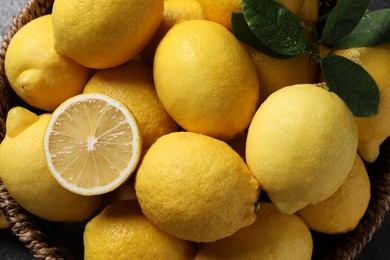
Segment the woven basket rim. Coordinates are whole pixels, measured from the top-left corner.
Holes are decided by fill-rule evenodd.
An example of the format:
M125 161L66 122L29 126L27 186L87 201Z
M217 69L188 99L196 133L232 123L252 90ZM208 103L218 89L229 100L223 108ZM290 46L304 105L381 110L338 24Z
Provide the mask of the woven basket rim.
M390 138L381 147L381 156L376 163L380 166L379 173L370 174L371 187L372 193L370 204L368 209L355 230L339 236L341 244L320 258L327 258L352 259L358 255L366 244L371 240L373 235L383 222L384 216L388 213L390 205ZM0 207L7 219L13 233L30 251L33 256L38 259L64 259L65 255L58 245L50 245L50 239L41 231L37 222L37 218L24 210L12 197L8 192L0 180ZM5 135L5 123L7 112L11 105L12 91L5 75L4 60L9 43L16 32L22 27L30 21L40 16L50 13L54 0L28 0L26 4L19 14L12 18L12 24L3 39L0 51L0 144Z

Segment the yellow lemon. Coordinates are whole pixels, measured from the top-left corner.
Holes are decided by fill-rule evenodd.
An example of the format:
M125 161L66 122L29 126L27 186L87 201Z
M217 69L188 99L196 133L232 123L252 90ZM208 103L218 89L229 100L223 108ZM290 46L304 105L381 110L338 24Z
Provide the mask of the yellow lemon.
M296 15L300 12L304 5L305 0L277 0L277 2L283 5L289 9L294 15Z
M342 50L335 50L331 52L333 54L343 56L362 66L374 79L380 91L380 97L378 114L376 116L366 117L355 117L358 126L359 140L358 151L363 160L370 162L374 162L377 158L379 154L379 146L390 134L390 120L387 119L390 117L390 82L389 78L390 72L390 65L389 61L390 57L390 44L378 45L380 46L370 47L354 48Z
M142 138L144 152L161 136L178 130L178 127L174 120L167 114L157 95L154 84L152 68L145 64L139 61L128 61L130 62L116 68L101 70L94 74L86 86L83 93L101 93L111 97L123 103L133 114L137 120Z
M307 54L302 54L284 59L271 57L248 46L246 48L255 66L258 75L259 83L261 87L260 103L267 99L267 97L280 88L296 84L311 83L316 83L319 75L319 64Z
M20 29L12 39L8 48L5 60L5 65L6 75L12 88L18 96L31 106L48 111L52 111L64 101L73 96L81 93L92 72L88 69L83 67L71 59L57 53L54 49L53 45L54 39L51 19L51 15L46 15L33 20Z
M330 234L344 233L355 229L367 209L370 198L370 181L364 164L360 157L357 155L353 166L346 180L340 188L330 197L318 203L307 206L299 211L298 210L298 215L303 219L310 229L320 232Z
M161 40L165 35L174 25L187 20L205 19L205 16L203 10L199 4L198 0L164 0L164 10L162 19L160 25L149 44L145 48L142 53L142 58L146 60L149 63L153 63L154 54L156 49L158 45Z
M257 108L259 97L259 88L256 70L249 56L232 33L222 26L214 22L203 20L193 20L180 23L173 27L160 42L155 55L154 64L154 77L157 93L164 107L176 122L186 130L199 133L226 140L231 139L246 128L247 128Z
M97 216L87 223L84 233L84 260L100 260L113 259L117 260L134 259L193 259L196 252L196 247L194 243L176 238L167 234L156 227L144 216L136 201L120 201L109 206Z
M72 0L55 0L52 13L53 23L53 27L55 38L55 48L58 52L75 60L84 66L98 69L114 67L122 64L134 57L145 47L150 40L157 29L161 21L163 12L163 0L145 0L141 1L133 0L122 0L113 2L104 0L86 0L82 1Z
M199 2L204 11L207 20L213 21L222 25L230 30L232 29L231 22L231 16L232 12L242 12L242 5L240 0L199 0ZM296 14L300 11L304 4L304 0L280 0L276 1L286 6L292 13Z
M89 197L78 195L69 191L58 184L51 174L46 162L42 145L45 129L51 117L48 113L39 116L21 107L14 107L9 112L7 116L7 134L0 146L0 175L5 186L11 195L24 209L41 218L53 221L80 221L90 217L100 204L100 196L93 196Z
M207 19L208 20L218 23L230 30L232 29L231 22L231 12L242 12L242 6L240 0L219 0L215 1L207 0L198 0L204 12Z
M102 195L102 202L100 206L101 211L102 210L106 208L106 207L117 201L128 200L137 200L135 192L134 183L134 178L131 178L125 182L119 186L119 187L112 191L108 193Z
M256 218L256 210L259 191L259 185L240 156L224 142L204 135L188 132L177 132L163 136L156 141L146 153L138 169L136 176L135 188L137 197L143 212L149 220L164 231L182 239L198 242L205 242L214 241L231 235L242 227L252 224Z
M305 0L302 7L299 11L300 12L296 13L297 17L300 21L304 23L304 25L309 26L313 25L316 20L318 19L319 13L319 0Z
M274 205L270 203L262 203L255 223L238 231L231 236L211 243L204 243L200 245L200 248L195 258L197 260L210 259L236 259L257 260L280 259L291 259L310 260L312 255L313 247L313 242L311 234L305 223L295 214L291 215L280 213Z
M246 157L248 165L272 201L281 212L290 214L310 204L317 203L331 196L342 184L346 179L356 157L357 141L357 128L351 112L342 100L335 94L315 85L307 84L303 84L285 87L273 93L260 107L256 113L249 128L246 146Z
M43 140L43 147L48 166L53 176L65 188L80 195L96 195L110 192L125 182L134 171L140 158L142 142L136 120L127 107L118 101L102 94L93 93L91 94L80 94L64 102L54 111L46 129Z

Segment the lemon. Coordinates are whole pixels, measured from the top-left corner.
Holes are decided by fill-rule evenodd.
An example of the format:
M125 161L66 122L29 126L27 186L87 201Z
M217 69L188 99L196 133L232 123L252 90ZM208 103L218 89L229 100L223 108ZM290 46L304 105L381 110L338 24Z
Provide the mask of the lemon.
M49 113L38 116L24 108L20 107L14 107L8 112L6 125L7 129L6 136L0 146L0 176L6 188L14 199L25 209L31 213L41 218L53 221L79 221L84 220L90 217L98 207L100 203L100 196L94 196L88 197L75 194L63 188L52 176L46 162L42 146L45 129L51 117Z
M259 83L261 87L260 103L267 99L267 97L280 88L296 84L311 83L316 83L319 75L319 64L307 54L300 54L286 59L274 58L258 51L246 45L246 48L255 66L258 76Z
M296 15L300 12L303 7L306 0L277 0L277 2L283 5L288 9L295 15Z
M136 176L135 188L137 197L143 212L150 221L167 233L182 239L198 242L205 242L214 241L231 235L242 227L252 224L256 218L255 213L259 191L259 185L240 156L225 143L214 138L199 134L188 132L177 132L163 136L156 141L146 153L138 169Z
M97 216L87 223L84 233L84 245L85 249L84 256L84 260L114 259L116 260L127 259L193 259L196 252L196 247L194 243L176 238L163 232L153 225L148 220L142 213L136 201L122 201L112 204Z
M142 53L142 58L146 60L148 63L152 63L153 61L155 51L158 45L161 40L165 35L174 25L187 20L206 19L202 8L197 0L164 0L164 10L162 19L160 25L149 44L145 48Z
M232 30L231 21L231 16L232 12L242 12L242 6L240 0L199 0L199 2L204 11L207 20L213 21L218 23L230 30ZM304 0L280 0L276 1L286 6L292 13L296 14L300 11L303 6Z
M259 97L259 88L256 70L249 56L232 33L222 26L214 22L203 20L192 20L183 22L174 26L161 41L156 51L154 62L154 77L157 93L163 105L167 111L178 124L188 131L199 133L226 140L231 139L247 128L257 108Z
M154 85L152 68L145 64L139 61L128 61L130 62L116 68L101 70L94 74L86 86L83 93L101 93L109 96L123 103L133 114L137 120L142 138L143 144L143 151L145 151L161 136L178 130L176 122L167 114L158 97Z
M344 233L355 229L367 209L370 198L370 182L367 171L361 158L357 155L353 166L346 180L340 188L330 197L325 200L315 204L309 205L299 211L298 210L298 215L303 219L310 229L323 233L332 234Z
M291 215L280 213L273 204L264 202L261 205L258 217L255 223L238 231L231 236L212 243L204 243L200 245L200 248L195 258L196 260L209 259L243 259L247 260L290 259L310 260L313 249L313 242L311 234L305 223L295 214Z
M220 24L230 30L232 29L231 22L231 12L242 12L242 6L240 0L219 0L215 1L207 0L198 0L205 14L207 20L209 20Z
M98 69L114 67L122 64L134 57L145 47L150 40L157 29L161 21L163 12L163 0L145 0L141 1L133 0L120 0L115 2L103 0L86 0L82 1L72 0L55 0L53 7L52 15L53 21L53 27L55 38L55 43L54 47L58 52L75 60L84 66Z
M73 96L81 93L92 72L88 69L83 67L69 58L58 54L54 49L53 45L54 39L51 19L51 15L46 15L33 20L20 29L12 39L8 47L7 54L5 58L5 65L6 75L12 88L18 96L31 106L48 111L52 111L65 100Z
M342 50L334 50L330 53L337 55L343 56L362 66L374 79L380 91L380 97L378 113L377 115L369 117L355 117L358 126L359 138L358 151L363 160L370 162L374 162L377 158L379 154L379 146L390 134L390 122L388 119L390 116L390 83L389 79L390 71L390 65L389 61L390 55L390 44L377 45L379 46L369 47L354 48Z
M303 25L312 26L317 19L318 19L319 13L319 0L305 0L302 7L296 15L299 20L305 24Z
M307 84L302 84L285 87L275 92L260 106L253 119L248 131L246 147L246 157L248 165L272 201L281 212L290 214L310 204L317 203L331 196L342 184L346 179L356 157L357 141L357 128L351 112L342 100L335 94L315 85Z
M102 195L102 202L100 206L101 211L102 210L106 208L106 207L117 201L128 200L137 200L135 192L134 183L134 178L130 178L114 190L108 193Z
M95 93L91 94L81 94L67 100L54 111L45 131L43 142L44 151L48 166L52 174L61 185L72 192L83 195L96 195L110 192L125 182L135 169L140 158L142 144L137 123L132 113L120 102L105 95Z

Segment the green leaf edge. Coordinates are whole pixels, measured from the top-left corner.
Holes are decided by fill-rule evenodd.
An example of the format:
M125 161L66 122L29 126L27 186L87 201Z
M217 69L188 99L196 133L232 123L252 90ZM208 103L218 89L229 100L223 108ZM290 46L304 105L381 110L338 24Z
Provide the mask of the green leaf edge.
M255 17L261 17L258 11L253 5L253 0L241 0L242 4L243 14L248 25L248 26L252 32L264 46L276 53L283 56L293 56L307 52L306 51L306 36L304 30L299 21L291 11L283 5L278 3L274 0L255 0L257 4L261 1L267 5L270 5L278 8L279 12L283 12L285 14L290 18L289 23L292 23L296 30L300 36L295 38L296 37L291 37L290 45L290 49L292 48L296 51L288 52L281 52L279 48L274 48L274 46L271 46L262 40L265 35L259 35L257 29L258 24L253 23ZM256 13L256 16L250 15L252 13ZM283 23L288 20L283 19ZM277 42L279 43L282 41L278 40ZM289 37L283 37L285 39Z
M349 34L356 26L364 14L369 4L370 0L339 0L333 9L329 14L326 21L320 38L320 42L324 44L331 45L335 42ZM355 15L354 19L353 19L342 19L346 17L345 14L351 14ZM349 24L344 22L349 20Z
M376 115L378 112L380 96L379 89L375 81L369 73L362 67L358 64L344 57L336 55L328 55L328 56L320 60L320 66L326 83L330 90L335 93L344 101L355 117L368 117ZM350 78L344 81L349 83L353 82L357 82L357 86L351 86L351 84L342 85L336 84L334 81L336 73L331 73L334 71L328 69L328 62L335 62L340 63L340 61L344 63L342 67L345 70L349 70L352 68L358 71L360 75L356 75L356 73ZM354 94L359 93L356 95L360 99L358 104L352 104L353 100L351 99L354 97L345 93L350 93L352 90ZM363 81L368 81L370 84L361 84L364 78L367 78ZM343 73L343 71L340 72L337 68L337 73ZM365 88L361 93L362 87ZM365 95L369 92L370 96ZM356 88L354 90L350 87ZM344 64L350 64L347 66Z
M359 22L353 31L345 37L334 43L334 47L338 49L343 49L361 47L369 47L387 43L390 43L390 8L385 8L374 11L371 11L365 14ZM381 25L381 27L370 28L373 24L377 25ZM373 31L368 31L370 30L377 29Z

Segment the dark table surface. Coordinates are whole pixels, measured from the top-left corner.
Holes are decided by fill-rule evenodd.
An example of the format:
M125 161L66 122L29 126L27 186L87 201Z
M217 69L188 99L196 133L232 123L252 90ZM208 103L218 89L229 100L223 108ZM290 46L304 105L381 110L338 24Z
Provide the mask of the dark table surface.
M387 214L383 223L379 230L374 235L371 241L366 245L361 254L355 259L360 260L390 260L390 214ZM9 229L0 230L0 260L28 260L33 258L23 244L14 237ZM18 14L22 7L27 1L25 0L0 0L0 35L4 35L6 30L10 24L10 17ZM373 9L390 7L390 0L372 0L370 5Z

